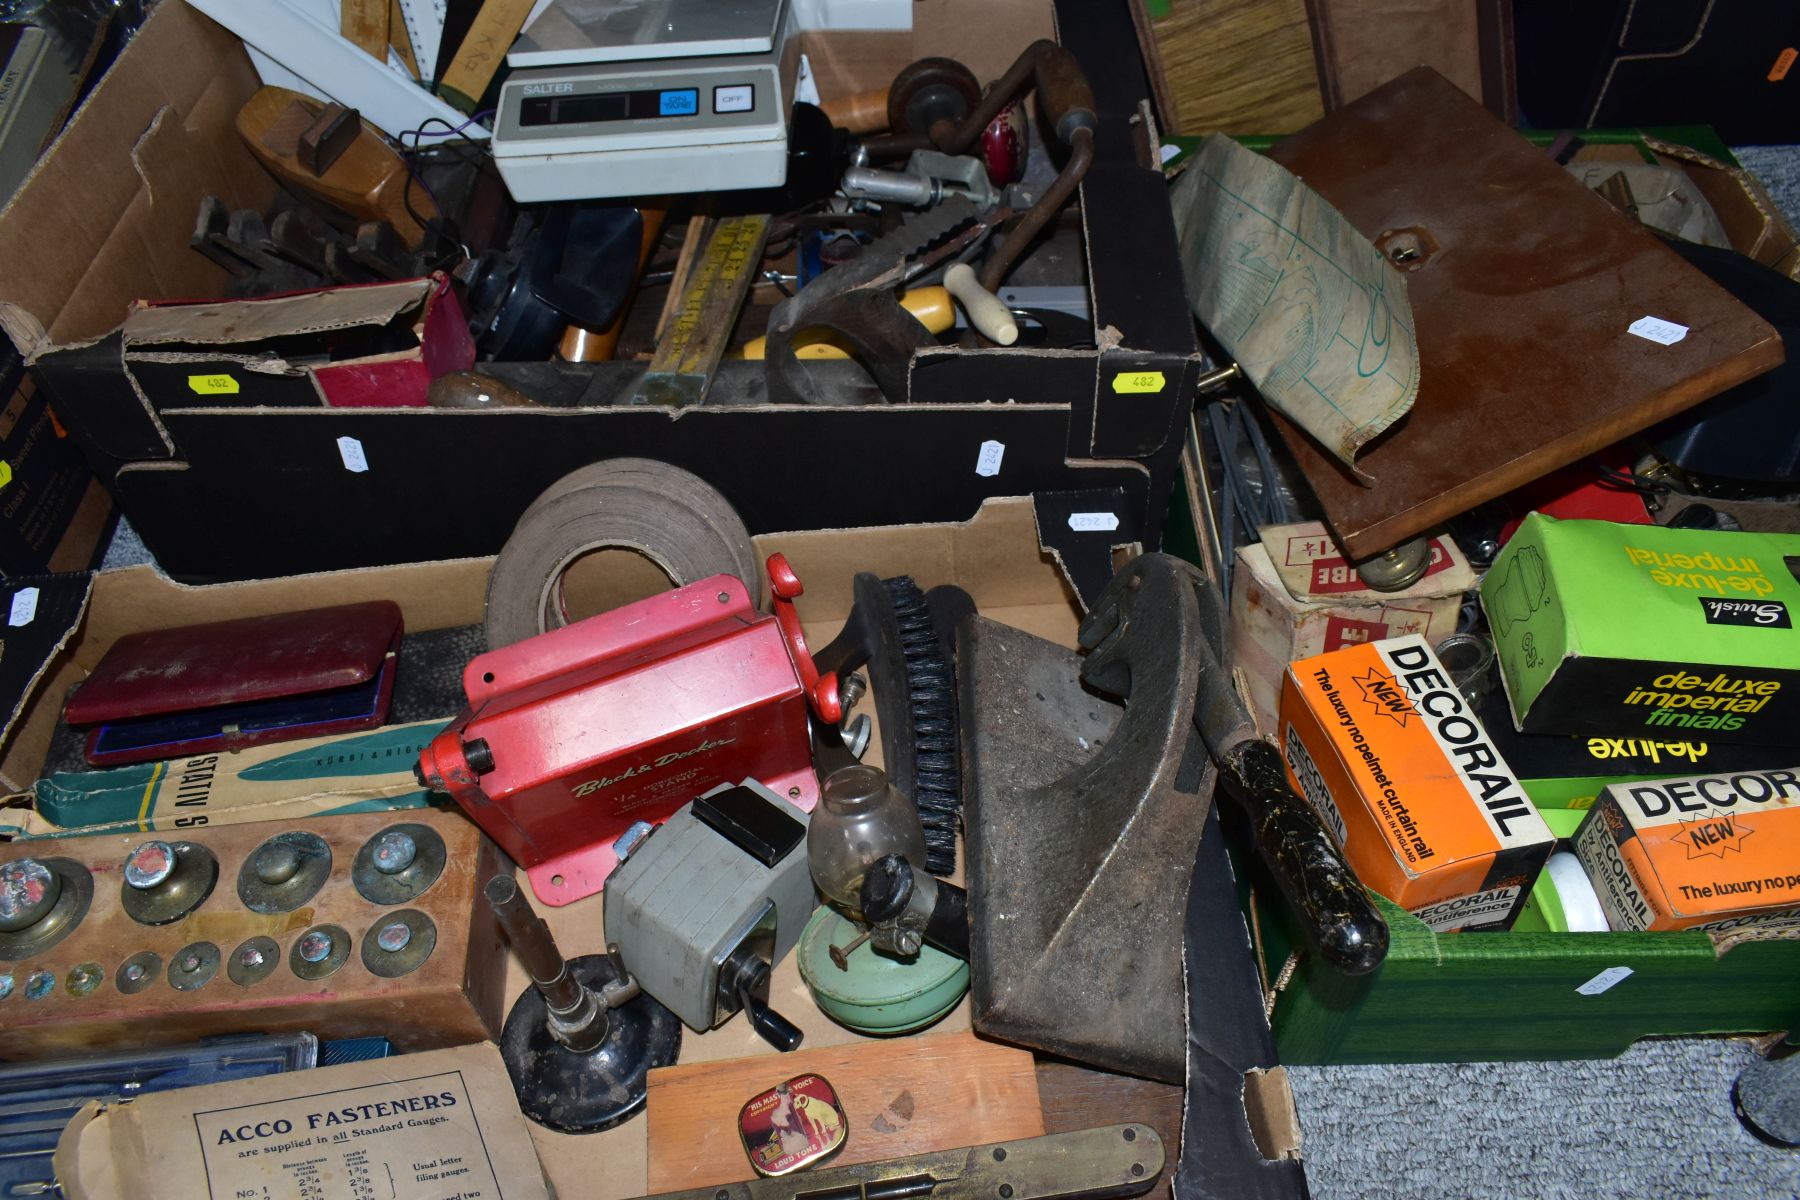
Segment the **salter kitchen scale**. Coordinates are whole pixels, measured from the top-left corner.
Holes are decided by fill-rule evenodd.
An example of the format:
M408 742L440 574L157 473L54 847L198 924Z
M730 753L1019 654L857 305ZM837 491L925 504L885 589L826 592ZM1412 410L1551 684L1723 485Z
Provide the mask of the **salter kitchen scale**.
M507 56L513 72L503 85L491 146L497 165L515 199L528 202L743 189L782 185L786 175L787 109L780 74L782 47L794 24L789 0L557 0L528 26Z

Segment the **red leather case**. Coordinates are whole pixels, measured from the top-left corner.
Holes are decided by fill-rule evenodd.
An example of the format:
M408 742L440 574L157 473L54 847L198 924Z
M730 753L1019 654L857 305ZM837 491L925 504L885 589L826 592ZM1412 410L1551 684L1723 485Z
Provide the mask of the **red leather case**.
M72 726L92 726L86 757L96 765L143 761L376 727L385 719L393 685L393 667L404 625L399 607L390 601L374 601L134 634L117 641L65 707L64 717Z

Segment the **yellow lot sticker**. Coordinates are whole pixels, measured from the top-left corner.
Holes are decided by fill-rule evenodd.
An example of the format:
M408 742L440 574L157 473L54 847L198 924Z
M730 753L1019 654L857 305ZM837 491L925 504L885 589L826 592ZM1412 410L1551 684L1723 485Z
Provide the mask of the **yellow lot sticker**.
M229 394L237 394L241 391L239 383L233 376L222 374L190 375L187 380L188 385L193 392L200 395Z
M1121 373L1114 377L1112 385L1114 392L1118 394L1149 394L1160 393L1166 386L1165 374L1159 370Z

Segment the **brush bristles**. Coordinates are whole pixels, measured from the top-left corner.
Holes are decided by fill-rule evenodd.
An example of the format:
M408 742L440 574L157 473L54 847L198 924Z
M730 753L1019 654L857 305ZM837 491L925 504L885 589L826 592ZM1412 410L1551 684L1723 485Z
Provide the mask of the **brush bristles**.
M926 868L932 875L945 876L955 871L956 837L962 804L962 785L954 671L940 643L924 593L909 576L882 581L897 621L905 663L916 752L915 801L924 830L928 853Z

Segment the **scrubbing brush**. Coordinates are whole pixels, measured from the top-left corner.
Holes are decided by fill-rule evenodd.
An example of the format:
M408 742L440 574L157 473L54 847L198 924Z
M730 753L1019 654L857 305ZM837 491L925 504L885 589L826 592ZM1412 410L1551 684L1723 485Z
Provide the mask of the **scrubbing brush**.
M954 667L933 608L943 608L950 623L974 605L960 589L938 588L928 597L909 576L885 580L865 572L854 579L854 607L842 633L813 657L821 672L835 671L841 679L866 666L880 723L884 767L892 784L915 801L929 850L925 870L934 875L949 875L955 869L955 842L962 803L961 756Z

